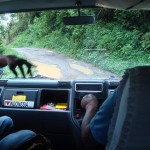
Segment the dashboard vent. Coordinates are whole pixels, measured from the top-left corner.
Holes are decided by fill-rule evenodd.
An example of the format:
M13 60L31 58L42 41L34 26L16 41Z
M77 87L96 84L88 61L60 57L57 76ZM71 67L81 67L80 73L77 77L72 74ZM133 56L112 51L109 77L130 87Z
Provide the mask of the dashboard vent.
M103 90L103 83L75 83L75 91L78 92L102 92Z

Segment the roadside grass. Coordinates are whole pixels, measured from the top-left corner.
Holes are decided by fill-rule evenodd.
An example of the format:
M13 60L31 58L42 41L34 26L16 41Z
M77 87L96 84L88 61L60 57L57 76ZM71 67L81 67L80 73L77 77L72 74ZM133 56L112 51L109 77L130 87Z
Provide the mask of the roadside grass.
M94 51L88 52L87 51L83 54L86 55L80 59L83 59L88 62L92 63L93 65L97 67L111 72L116 74L121 77L124 73L124 72L127 68L131 68L137 66L150 65L150 61L145 62L145 57L146 57L147 60L148 54L147 56L143 56L144 57L143 60L141 55L141 59L137 60L138 59L134 58L130 60L126 60L125 58L121 58L120 56L120 58L115 56L113 53L109 54L105 52L98 51Z

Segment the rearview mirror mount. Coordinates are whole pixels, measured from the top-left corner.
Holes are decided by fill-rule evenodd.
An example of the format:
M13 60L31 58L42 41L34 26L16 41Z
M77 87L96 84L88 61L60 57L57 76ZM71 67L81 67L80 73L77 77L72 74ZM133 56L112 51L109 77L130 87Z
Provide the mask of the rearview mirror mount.
M67 25L79 25L94 24L95 22L95 16L81 16L80 10L81 6L81 2L79 1L78 0L75 4L77 7L78 12L78 16L64 17L63 20L64 24Z

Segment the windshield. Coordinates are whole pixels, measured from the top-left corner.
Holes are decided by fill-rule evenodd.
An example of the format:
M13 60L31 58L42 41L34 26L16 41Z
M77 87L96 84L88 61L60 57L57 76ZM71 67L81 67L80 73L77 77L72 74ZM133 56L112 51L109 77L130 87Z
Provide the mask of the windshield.
M101 8L97 9L86 9L81 11L81 15L94 15L96 20L95 24L83 25L65 25L63 22L63 17L70 16L77 16L77 10L59 10L28 12L20 13L4 14L0 16L1 21L0 30L1 33L0 38L0 51L1 55L0 59L1 75L1 79L12 78L22 78L21 68L19 65L26 60L32 65L30 66L32 73L28 70L29 65L23 64L25 79L33 77L53 79L64 80L87 79L96 79L121 78L125 69L141 65L150 65L150 19L149 21L150 11L140 11L136 10L132 11L128 11ZM7 57L9 55L16 55L13 58ZM18 57L23 60L19 61ZM5 58L1 56L5 55Z

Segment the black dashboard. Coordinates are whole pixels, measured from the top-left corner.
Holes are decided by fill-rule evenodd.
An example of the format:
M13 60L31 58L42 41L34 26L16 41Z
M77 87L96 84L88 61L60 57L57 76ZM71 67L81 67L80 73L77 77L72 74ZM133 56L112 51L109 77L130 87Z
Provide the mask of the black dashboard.
M64 147L69 149L73 144L76 147L80 147L80 125L85 112L81 107L80 104L83 96L87 94L94 94L97 98L100 106L107 97L114 92L115 88L119 85L119 80L114 79L104 80L83 80L63 81L44 79L10 79L6 80L0 80L0 112L1 116L4 115L10 116L14 121L16 130L29 129L39 133L43 134L52 140L53 145L57 147Z

